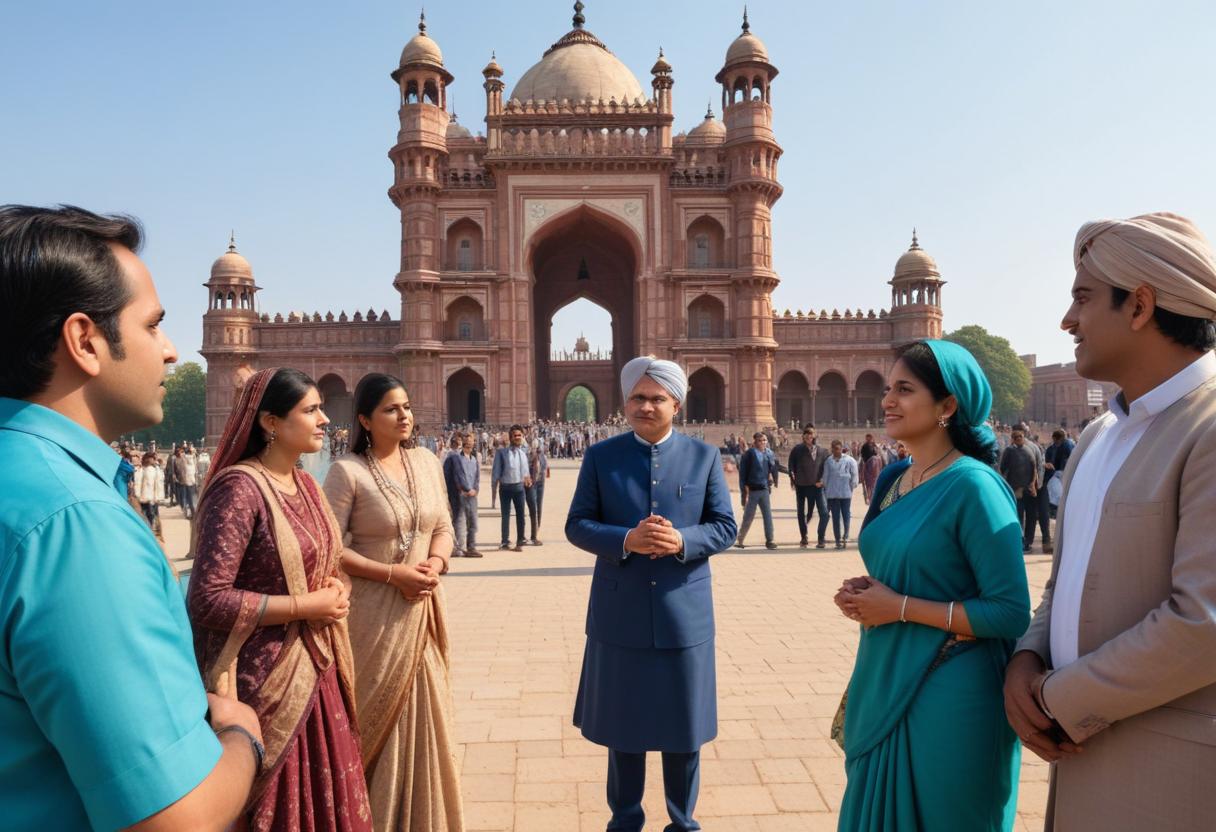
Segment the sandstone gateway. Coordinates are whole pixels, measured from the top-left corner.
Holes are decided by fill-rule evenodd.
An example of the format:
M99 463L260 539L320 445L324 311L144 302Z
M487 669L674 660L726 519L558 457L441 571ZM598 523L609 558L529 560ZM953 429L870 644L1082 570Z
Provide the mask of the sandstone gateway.
M297 366L318 380L335 423L351 422L351 390L370 371L394 372L405 380L421 425L474 421L505 423L563 415L567 392L579 385L592 391L600 416L619 409L618 366L634 355L650 353L680 362L692 379L686 419L751 424L877 421L883 380L899 343L941 335L941 278L934 261L914 242L895 264L890 311L835 310L811 285L806 300L823 311L777 314L770 300L779 279L772 266L771 208L783 192L776 175L782 150L771 131L775 67L746 18L717 75L723 121L710 112L693 129L673 135L673 67L661 53L652 68L648 93L625 65L587 28L578 2L573 25L505 95L507 71L492 58L482 72L486 97L485 136L471 134L450 112L446 88L455 81L422 20L391 75L400 92L399 131L390 152L395 177L388 193L401 215L401 268L392 282L401 300L397 320L386 312L265 314L259 311L251 266L231 244L211 269L202 353L208 362L206 442L216 442L237 387L257 367ZM608 309L613 321L611 354L553 353L549 327L555 312L580 297Z

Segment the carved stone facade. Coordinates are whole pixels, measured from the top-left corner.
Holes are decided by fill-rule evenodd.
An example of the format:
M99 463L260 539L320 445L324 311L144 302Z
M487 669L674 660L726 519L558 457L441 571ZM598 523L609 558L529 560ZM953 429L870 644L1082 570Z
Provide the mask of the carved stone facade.
M877 419L879 391L898 344L941 334L941 274L915 241L895 266L891 311L778 314L773 310L772 207L783 191L776 175L782 151L772 132L774 66L746 20L715 79L721 89L723 121L710 112L693 130L673 136L673 68L661 53L652 69L649 98L631 72L585 27L580 8L571 31L556 42L505 97L504 71L493 58L484 70L486 136L473 136L447 109L447 86L455 82L423 21L391 76L400 90L398 139L389 152L395 176L388 195L401 214L401 268L392 283L400 295L400 317L271 316L257 313L252 269L232 248L212 267L202 353L208 362L208 441L216 441L232 402L232 374L241 366L295 365L320 380L333 420L350 423L349 393L367 371L392 372L405 380L417 417L424 426L467 420L507 423L562 414L565 392L581 382L593 392L600 415L620 409L620 395L610 380L630 356L651 353L681 362L692 377L686 419L760 424ZM579 297L598 303L613 316L612 352L609 358L554 355L549 333L553 314Z

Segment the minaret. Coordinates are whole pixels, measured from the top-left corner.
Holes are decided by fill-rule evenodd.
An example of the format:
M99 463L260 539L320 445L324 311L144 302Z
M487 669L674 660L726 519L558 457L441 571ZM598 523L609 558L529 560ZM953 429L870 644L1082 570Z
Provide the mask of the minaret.
M237 251L233 232L227 251L213 263L208 281L203 284L208 294L208 309L203 318L203 342L200 353L207 362L206 418L205 427L207 445L214 445L218 440L233 404L234 390L233 377L242 364L255 363L257 352L255 327L258 321L256 294L260 288L256 285L250 263Z
M501 129L495 117L500 116L503 111L503 91L505 86L501 79L503 75L503 70L496 60L496 53L492 52L490 61L483 70L482 74L485 79L483 86L486 92L487 152L497 151L501 145Z
M941 288L944 284L935 260L919 246L916 230L913 230L911 247L897 261L892 279L888 282L892 287L892 307L889 316L893 326L893 336L895 343L900 344L922 339L940 338L942 334Z
M723 117L726 129L724 146L729 171L728 190L734 208L736 248L732 315L735 325L737 379L732 417L737 421L770 424L773 420L773 364L776 345L772 329L771 295L779 281L772 268L771 229L771 208L783 191L777 180L777 161L782 152L772 132L771 83L779 71L770 63L765 45L752 32L745 8L741 33L728 48L724 65L715 78L722 86Z
M441 417L441 391L433 374L434 357L441 347L441 336L434 318L435 293L439 284L440 256L440 234L437 206L447 162L447 130L450 120L447 108L447 87L455 80L444 66L440 46L428 35L424 13L418 23L418 33L403 48L398 68L390 74L400 90L399 129L396 145L388 152L394 164L394 183L388 194L401 213L401 266L394 282L402 297L401 336L395 349L401 376L416 401L428 404L417 411L419 422L436 424Z
M674 82L672 75L672 67L665 57L661 46L658 57L651 71L653 77L652 86L654 93L653 98L661 114L673 114L672 95L672 89ZM657 151L665 153L670 153L672 145L672 130L670 122L662 122L659 127L659 137Z

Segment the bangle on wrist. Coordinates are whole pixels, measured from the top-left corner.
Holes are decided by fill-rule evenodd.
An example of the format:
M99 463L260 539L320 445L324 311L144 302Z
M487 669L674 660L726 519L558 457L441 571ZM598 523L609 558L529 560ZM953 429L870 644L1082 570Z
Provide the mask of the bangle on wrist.
M217 738L228 732L235 732L243 735L249 742L255 758L255 773L261 772L265 755L265 747L257 738L246 729L238 725L228 725L217 730L216 733Z
M952 627L953 614L955 602L951 600L948 605L946 629L947 632L953 632Z
M296 620L299 618L298 611L298 600L296 595L290 595L290 620Z
M390 584L392 580L393 572L393 566L395 565L390 563L388 566L388 573L385 582L386 584Z
M1042 677L1034 693L1034 698L1037 705L1044 714L1053 721L1057 721L1055 716L1049 709L1045 700L1044 691L1046 682L1056 670L1052 670L1045 673Z
M902 623L907 623L906 614L906 609L909 598L909 596L905 594L902 601L901 606L899 620Z

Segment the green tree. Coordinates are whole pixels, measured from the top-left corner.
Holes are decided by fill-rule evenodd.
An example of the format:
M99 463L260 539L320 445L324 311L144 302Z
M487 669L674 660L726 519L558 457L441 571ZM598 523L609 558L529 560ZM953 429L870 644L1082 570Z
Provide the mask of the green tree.
M975 357L988 379L993 391L993 415L1005 422L1014 421L1022 415L1029 394L1031 383L1030 373L1007 339L991 334L979 325L967 325L945 335L944 339L958 344L968 349Z
M564 410L566 421L587 422L595 421L597 417L594 397L589 389L580 385L571 389L566 397Z
M136 433L135 440L144 443L154 439L161 448L180 441L198 442L203 437L205 429L205 373L201 365L195 362L187 362L173 368L164 381L166 390L163 402L164 418L160 424Z

